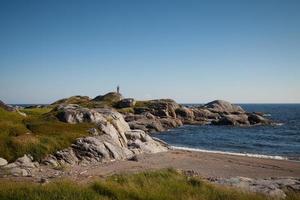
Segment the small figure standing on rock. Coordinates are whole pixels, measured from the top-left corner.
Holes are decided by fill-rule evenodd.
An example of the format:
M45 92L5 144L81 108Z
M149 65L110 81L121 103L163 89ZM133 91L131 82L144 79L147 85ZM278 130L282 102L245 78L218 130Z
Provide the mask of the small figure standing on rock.
M117 89L117 93L120 94L120 88L118 84Z

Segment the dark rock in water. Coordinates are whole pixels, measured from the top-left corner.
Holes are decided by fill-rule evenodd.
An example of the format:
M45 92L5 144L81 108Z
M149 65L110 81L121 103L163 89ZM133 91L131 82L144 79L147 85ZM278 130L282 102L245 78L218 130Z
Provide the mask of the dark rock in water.
M5 110L11 112L16 110L14 108L10 106L5 104L5 103L0 100L0 108L1 108Z
M251 125L252 124L271 124L271 121L258 114L254 113L249 113L248 115L248 119Z
M136 101L132 98L125 98L118 102L117 107L120 108L124 108L133 107L136 103Z
M203 108L207 108L209 110L213 112L220 113L244 113L245 111L239 106L235 105L223 100L216 100L211 102L210 102L204 105Z
M163 99L159 100L154 100L143 102L142 107L134 107L134 114L126 114L125 120L129 122L131 128L138 128L143 130L147 132L158 132L166 130L180 126L183 124L202 125L224 125L239 126L262 125L270 124L270 120L267 119L260 115L253 113L246 113L241 107L222 100L217 100L201 106L187 108L176 103L175 101L167 99ZM143 114L145 113L151 113L152 118L150 119L146 118Z
M222 116L219 120L212 121L212 124L215 125L250 125L249 121L248 120L248 116L245 114L236 114L238 115L232 114L228 114L230 115L226 115Z
M119 93L115 92L112 92L108 93L104 95L100 95L94 98L93 101L101 101L114 102L118 102L122 100L123 98L123 96Z

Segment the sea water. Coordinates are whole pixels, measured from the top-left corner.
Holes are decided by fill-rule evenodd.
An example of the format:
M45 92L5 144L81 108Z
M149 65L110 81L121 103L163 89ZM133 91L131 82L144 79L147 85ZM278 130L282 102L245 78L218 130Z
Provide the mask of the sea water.
M188 125L157 134L155 136L165 141L175 148L206 152L231 154L234 155L241 155L253 157L258 157L278 159L300 160L300 104L240 104L246 111L253 112L261 112L265 113L266 117L275 121L278 124L274 126L260 126L244 127L222 126L217 126L207 125L203 126L195 125Z

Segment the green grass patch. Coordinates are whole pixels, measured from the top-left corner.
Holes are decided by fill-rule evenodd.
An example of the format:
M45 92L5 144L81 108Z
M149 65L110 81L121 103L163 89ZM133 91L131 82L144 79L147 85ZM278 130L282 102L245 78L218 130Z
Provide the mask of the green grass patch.
M121 108L117 109L117 111L124 114L129 113L134 113L134 109L130 107L128 108Z
M70 146L75 140L75 139L89 134L86 131L94 125L85 123L79 124L69 124L58 121L53 115L54 114L48 112L52 109L46 108L38 108L34 109L25 109L21 111L26 113L27 117L22 116L16 112L8 112L0 108L0 156L10 161L14 161L15 159L24 155L25 154L30 154L37 160L41 160L46 155Z
M105 180L99 181L93 183L82 185L72 182L61 181L43 185L23 183L0 182L0 200L66 200L70 199L83 200L109 199L116 200L263 200L267 199L272 200L272 198L259 194L244 192L232 188L228 188L220 186L216 186L206 182L198 178L190 178L180 174L172 170L159 170L161 171L139 173L130 175L118 175L110 177ZM299 193L288 192L287 200L300 200Z

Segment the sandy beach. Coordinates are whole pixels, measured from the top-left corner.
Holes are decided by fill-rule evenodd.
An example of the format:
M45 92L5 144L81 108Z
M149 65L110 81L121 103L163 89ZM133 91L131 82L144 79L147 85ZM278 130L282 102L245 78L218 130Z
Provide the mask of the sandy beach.
M241 176L241 177L258 178L283 177L293 177L300 178L300 162L293 161L246 157L244 156L239 156L211 153L207 153L191 151L177 150L169 150L171 151L154 154L142 154L137 157L137 161L116 161L94 165L86 167L82 166L75 166L71 168L65 169L65 171L60 177L70 178L79 182L87 182L99 178L103 178L114 174L131 173L168 168L172 168L187 171L192 171L200 176L204 178L227 178ZM55 173L52 171L48 171L45 168L43 172L37 172L42 174Z

